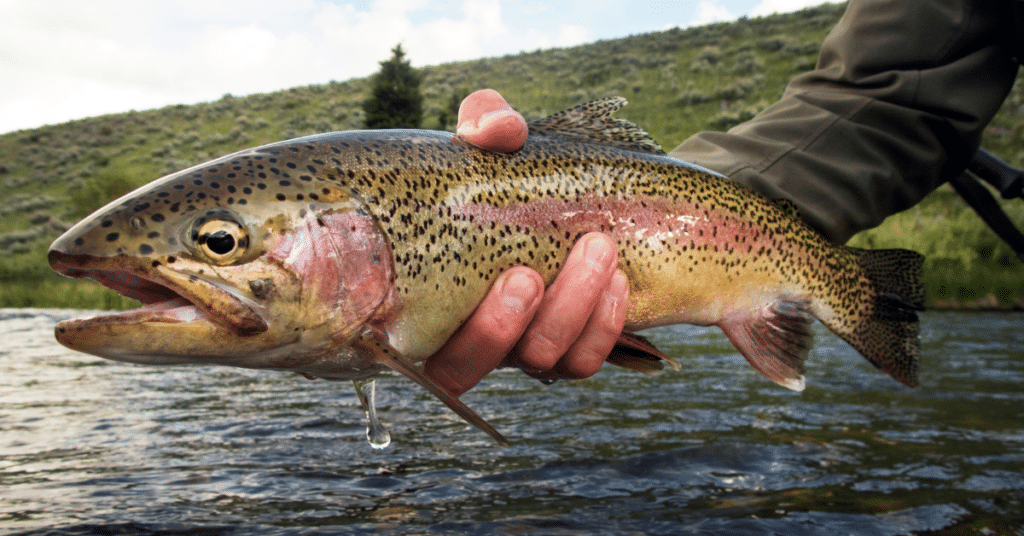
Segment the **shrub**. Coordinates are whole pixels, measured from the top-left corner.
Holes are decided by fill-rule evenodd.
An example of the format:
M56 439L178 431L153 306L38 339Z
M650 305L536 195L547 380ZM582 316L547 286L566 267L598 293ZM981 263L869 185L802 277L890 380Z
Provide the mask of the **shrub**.
M711 101L711 96L691 85L677 97L677 104L684 106L691 106Z
M756 53L751 50L737 54L732 71L738 74L750 74L764 71L765 67L765 62Z
M77 218L85 217L112 200L123 195L137 187L128 173L115 169L110 169L94 176L90 179L85 181L81 187L70 191L70 196L72 203L72 210L71 214Z

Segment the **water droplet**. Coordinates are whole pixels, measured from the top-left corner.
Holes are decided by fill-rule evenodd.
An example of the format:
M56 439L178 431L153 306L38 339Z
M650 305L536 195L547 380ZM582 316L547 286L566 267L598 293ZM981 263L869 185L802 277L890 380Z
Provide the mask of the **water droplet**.
M386 427L381 423L377 417L375 405L375 383L374 379L362 381L353 381L361 404L366 412L367 418L367 439L372 448L379 449L383 449L390 445L391 441L390 435Z

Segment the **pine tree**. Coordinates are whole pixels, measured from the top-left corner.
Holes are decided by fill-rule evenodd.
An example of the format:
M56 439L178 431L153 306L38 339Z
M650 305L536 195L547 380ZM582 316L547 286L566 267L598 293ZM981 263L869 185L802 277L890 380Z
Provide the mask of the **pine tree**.
M469 94L469 90L463 88L455 90L451 95L447 107L441 109L438 114L438 120L441 129L445 130L450 128L454 129L457 124L458 114L461 103Z
M405 54L400 44L393 49L391 59L381 62L381 69L374 78L370 97L364 101L365 123L367 129L406 128L419 128L422 122L423 108L423 97L420 91L421 77L411 66L408 60L404 60Z

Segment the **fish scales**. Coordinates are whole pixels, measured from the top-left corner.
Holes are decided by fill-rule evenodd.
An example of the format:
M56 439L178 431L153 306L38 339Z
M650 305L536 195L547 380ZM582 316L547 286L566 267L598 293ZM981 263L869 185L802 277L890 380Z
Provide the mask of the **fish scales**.
M638 155L621 149L540 141L530 143L513 158L471 150L437 152L451 158L444 162L377 169L356 170L353 189L378 192L375 196L363 195L389 235L399 270L396 286L399 294L430 297L420 301L424 314L409 314L425 337L437 339L425 347L434 349L450 335L450 320L426 312L430 310L462 311L466 316L495 276L510 266L526 264L535 268L550 283L570 248L581 235L594 230L610 233L618 241L624 270L630 275L632 300L626 317L629 329L641 329L665 323L713 323L713 314L701 317L712 296L699 290L710 285L726 294L738 283L755 288L774 276L776 285L788 284L849 307L859 294L847 284L836 285L855 263L846 250L829 245L774 204L739 186L657 155ZM389 144L370 142L383 159L410 151L400 138ZM689 281L679 275L706 271L703 266L715 266L713 279L707 274ZM452 142L444 135L433 140L446 148ZM436 175L430 166L441 166L449 172ZM341 162L343 170L360 165ZM431 179L433 175L445 176L443 183ZM758 279L742 280L745 271Z
M427 378L416 365L441 347L477 306L497 275L512 265L530 265L550 284L575 241L589 231L606 232L618 243L620 266L630 279L627 331L678 323L718 325L758 372L787 387L801 390L812 317L816 317L878 367L905 384L915 385L918 354L916 313L923 299L919 255L901 250L862 251L831 244L801 221L790 203L769 200L714 173L668 157L638 126L610 116L625 100L609 99L575 108L531 124L526 146L512 155L482 151L447 133L397 130L329 133L250 149L165 177L104 207L71 229L51 246L50 265L67 276L92 278L146 304L138 310L58 324L57 339L70 347L114 359L153 364L208 363L287 370L334 379L364 379L387 367L395 368L427 388L470 421L500 438L485 422ZM612 362L651 372L663 354L628 332Z

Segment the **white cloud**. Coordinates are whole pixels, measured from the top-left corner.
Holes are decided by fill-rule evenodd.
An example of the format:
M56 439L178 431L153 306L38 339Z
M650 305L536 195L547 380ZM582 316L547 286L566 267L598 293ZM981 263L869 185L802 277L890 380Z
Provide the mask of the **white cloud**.
M770 15L774 13L787 13L799 10L805 8L820 5L830 0L763 0L750 11L750 16L763 16Z
M718 0L703 0L698 4L696 17L690 23L691 26L697 26L724 21L733 20L737 17L732 14L728 8L719 4Z
M252 0L240 11L234 3L194 0L177 4L139 1L127 10L124 4L107 0L69 3L43 0L0 0L5 16L0 18L0 111L0 132L95 115L215 99L226 93L240 95L368 75L390 56L390 48L403 42L414 64L425 65L505 52L509 42L517 39L503 23L498 0L467 1L458 9L450 9L453 16L413 24L417 12L429 8L428 0L379 0L368 5L336 4L326 0L295 0L286 3Z
M567 47L582 44L591 41L589 30L585 27L578 25L563 24L559 26L559 30L553 42L550 46L561 47Z
M395 45L402 43L414 65L421 66L548 48L579 45L594 39L593 19L576 17L574 10L590 6L553 0L533 0L525 5L507 0L466 0L456 3L433 0L247 0L244 5L222 0L136 1L129 6L117 0L66 1L60 0L0 0L0 132L110 113L155 108L173 104L216 100L226 93L243 95L373 74ZM735 18L715 0L703 0L700 18L705 21ZM622 35L628 35L631 29L622 25Z

